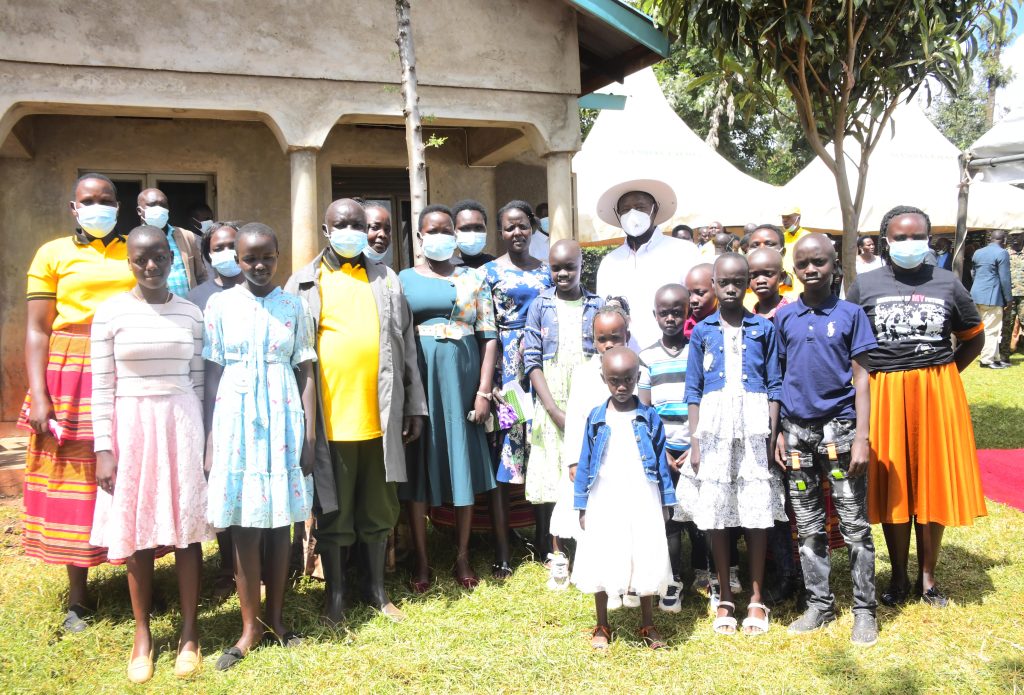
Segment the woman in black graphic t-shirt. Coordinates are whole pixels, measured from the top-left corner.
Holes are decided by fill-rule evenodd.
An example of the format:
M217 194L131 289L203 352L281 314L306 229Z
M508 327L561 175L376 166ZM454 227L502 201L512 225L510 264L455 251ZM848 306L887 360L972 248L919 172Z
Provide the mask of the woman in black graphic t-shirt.
M969 408L959 373L979 355L984 339L980 315L968 292L952 272L925 264L931 222L923 210L901 205L884 216L879 234L888 241L891 264L857 277L847 298L865 308L880 347L869 354L871 381L870 463L868 512L871 523L882 523L892 566L892 581L880 600L887 605L903 604L912 596L907 570L912 520L916 527L920 571L912 593L933 606L943 607L948 602L936 586L935 569L945 526L971 525L975 517L986 515Z

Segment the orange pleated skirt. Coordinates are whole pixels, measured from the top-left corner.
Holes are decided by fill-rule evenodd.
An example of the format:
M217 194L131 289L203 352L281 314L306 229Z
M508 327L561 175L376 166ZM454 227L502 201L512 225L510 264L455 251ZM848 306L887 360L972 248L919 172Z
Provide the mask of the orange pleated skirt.
M937 523L946 526L970 526L975 518L987 515L981 483L971 416L960 375L954 363L900 372L876 372L870 376L871 401L870 440L872 450L868 484L868 515L871 523L906 523L916 518L919 523Z

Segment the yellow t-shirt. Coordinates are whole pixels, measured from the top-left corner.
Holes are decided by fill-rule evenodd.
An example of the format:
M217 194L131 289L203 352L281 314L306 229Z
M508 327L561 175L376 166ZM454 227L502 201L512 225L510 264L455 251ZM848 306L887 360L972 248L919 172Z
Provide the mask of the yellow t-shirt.
M802 291L803 287L802 283L797 277L794 270L793 257L796 243L802 238L811 232L803 227L798 227L795 232L784 231L786 252L783 257L783 269L790 277L792 281L792 288L798 294Z
M363 441L382 436L378 394L379 344L379 318L375 300L363 265L344 262L338 270L333 270L326 261L322 265L320 278L321 312L318 335L318 353L325 420L328 440L341 442Z
M56 330L72 325L90 323L98 305L109 298L132 289L136 283L127 260L127 247L124 241L116 239L106 246L99 240L93 240L88 244L79 244L69 235L46 243L37 250L28 272L26 299L55 299L56 316L51 329Z

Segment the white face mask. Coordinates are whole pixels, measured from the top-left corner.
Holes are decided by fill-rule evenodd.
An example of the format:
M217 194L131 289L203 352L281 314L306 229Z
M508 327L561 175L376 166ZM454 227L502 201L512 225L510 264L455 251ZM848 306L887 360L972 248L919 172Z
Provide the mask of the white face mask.
M211 266L221 275L227 277L236 277L241 273L241 269L237 261L235 249L224 249L220 251L214 251L210 253L211 261Z
M649 230L651 225L651 216L647 213L637 209L633 209L620 216L620 223L623 230L626 234L632 237L641 236Z
M85 233L94 238L100 238L104 237L113 230L117 223L118 207L99 204L76 206L77 217L79 225Z
M199 223L201 233L205 233L212 228L214 224L214 220L204 220Z
M159 206L143 207L143 217L146 224L162 229L167 225L169 217L169 209Z

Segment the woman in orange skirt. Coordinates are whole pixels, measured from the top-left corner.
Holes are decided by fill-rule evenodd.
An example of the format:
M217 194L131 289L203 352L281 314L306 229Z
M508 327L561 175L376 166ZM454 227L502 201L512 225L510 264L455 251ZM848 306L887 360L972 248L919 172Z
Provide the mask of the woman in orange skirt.
M24 488L23 543L26 554L51 564L66 565L69 579L69 608L63 629L75 633L85 629L87 571L106 560L105 550L89 544L96 494L95 461L91 409L90 326L95 308L108 297L128 291L135 284L127 260L126 244L115 230L118 208L115 186L106 176L88 173L77 180L70 208L78 226L73 234L44 244L37 252L28 273L27 302L26 361L29 390L18 425L32 432L27 450Z
M966 289L953 273L926 263L931 222L925 212L907 205L891 209L882 219L880 235L887 240L891 264L859 275L848 293L848 299L862 306L871 320L879 347L870 354L871 419L870 424L871 461L869 469L868 513L871 523L882 523L892 567L890 586L881 595L881 602L890 606L902 604L913 596L933 606L944 607L948 602L936 584L935 572L944 529L948 526L972 526L974 518L986 515L968 402L959 374L980 354L984 340L980 314ZM912 595L908 572L911 521L915 527L919 568Z

